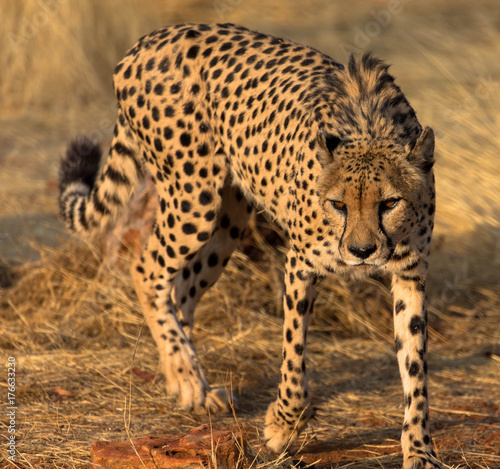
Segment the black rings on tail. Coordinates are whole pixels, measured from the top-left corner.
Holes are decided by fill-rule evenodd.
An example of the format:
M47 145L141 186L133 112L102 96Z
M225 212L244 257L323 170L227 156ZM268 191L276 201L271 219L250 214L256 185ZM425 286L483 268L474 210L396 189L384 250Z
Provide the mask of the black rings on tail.
M86 137L81 137L72 141L68 147L65 155L61 162L59 170L59 202L60 212L63 218L71 229L75 229L75 206L80 198L88 196L94 187L99 171L102 154L100 146L94 141Z
M81 137L72 141L67 149L65 157L62 159L59 171L59 189L61 194L63 194L68 185L75 182L81 182L91 190L94 186L97 175L99 170L102 153L100 146L95 142L85 137Z

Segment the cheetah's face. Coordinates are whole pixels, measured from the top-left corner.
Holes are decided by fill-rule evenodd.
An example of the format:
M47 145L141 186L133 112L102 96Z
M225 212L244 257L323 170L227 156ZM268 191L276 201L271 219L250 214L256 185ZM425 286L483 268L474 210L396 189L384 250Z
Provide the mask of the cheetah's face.
M409 237L416 228L422 211L421 195L430 174L428 165L424 166L424 161L432 163L433 136L426 151L425 160L414 152L423 152L420 143L410 152L393 144L381 143L368 145L364 142L355 143L351 142L343 148L336 149L329 163L323 166L323 171L318 180L320 204L333 231L340 257L345 264L364 270L384 265L389 261L397 244Z

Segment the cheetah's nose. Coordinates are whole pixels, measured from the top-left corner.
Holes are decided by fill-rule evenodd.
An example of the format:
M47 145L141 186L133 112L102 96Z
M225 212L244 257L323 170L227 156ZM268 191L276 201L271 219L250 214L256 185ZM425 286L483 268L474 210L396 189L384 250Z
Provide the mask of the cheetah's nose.
M372 245L358 246L352 245L348 247L348 249L352 254L359 258L364 259L368 258L372 253L376 251L376 245Z

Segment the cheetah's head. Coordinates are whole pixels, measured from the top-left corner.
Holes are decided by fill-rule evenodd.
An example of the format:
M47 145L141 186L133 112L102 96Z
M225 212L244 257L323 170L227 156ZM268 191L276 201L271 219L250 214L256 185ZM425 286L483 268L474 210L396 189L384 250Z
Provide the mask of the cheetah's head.
M413 147L408 146L404 147L389 140L365 140L343 141L331 135L320 134L320 146L318 157L323 169L318 179L318 198L338 245L338 253L345 264L367 270L376 266L380 267L389 261L397 244L411 236L417 229L423 210L423 201L427 196L432 179L431 169L433 164L434 136L431 128L426 128L422 133Z

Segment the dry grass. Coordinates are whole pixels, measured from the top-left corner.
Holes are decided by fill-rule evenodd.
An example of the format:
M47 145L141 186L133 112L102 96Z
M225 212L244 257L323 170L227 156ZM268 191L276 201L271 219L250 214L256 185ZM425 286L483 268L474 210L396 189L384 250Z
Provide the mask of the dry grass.
M2 97L2 107L16 110L36 106L52 108L56 105L67 107L71 105L91 102L109 95L112 71L119 57L142 35L152 28L152 20L134 0L118 0L71 2L60 0L6 0L2 5L2 18L0 22L0 35L3 39L0 60L0 93Z
M124 50L156 20L142 19L143 2L91 2L53 2L60 5L44 27L20 49L7 42L0 59L2 108L16 111L16 116L3 112L0 124L0 163L1 231L17 240L12 228L22 219L20 236L28 237L40 255L37 261L24 262L25 244L15 263L10 251L1 250L0 279L1 355L17 357L18 467L81 467L89 462L89 444L95 440L126 440L128 418L130 435L182 433L208 419L179 412L165 395L163 378L145 381L129 371L133 368L158 374L157 353L138 308L129 276L124 272L109 272L100 262L99 250L56 234L62 228L50 221L57 216L55 181L58 159L68 138L82 129L98 127L104 140L109 136L109 126L98 126L99 118L112 118L110 71ZM402 2L403 9L366 46L396 65L392 69L423 123L433 127L438 137L437 167L438 212L430 275L430 399L435 442L443 460L456 468L499 468L500 400L500 225L500 170L498 162L500 108L498 6L494 0L470 5L466 2ZM305 437L305 452L331 451L337 458L332 467L393 468L401 465L398 441L402 416L402 393L393 352L390 295L384 283L377 280L360 283L332 278L322 284L309 337L308 366L318 417ZM259 454L253 467L290 467L290 460L276 460L260 452L258 436L266 408L276 389L281 351L281 295L282 253L258 242L261 258L253 263L237 252L220 281L207 293L197 312L196 343L211 383L232 385L241 402L236 419L248 429L252 449ZM153 26L180 21L232 21L306 42L344 61L345 44L354 44L356 35L388 4L362 0L345 4L313 0L305 12L303 2L255 1L192 1L160 3L165 11ZM1 37L20 30L23 18L33 19L41 4L37 1L7 2L0 21ZM234 427L233 416L211 417L215 428ZM0 467L8 465L2 443ZM96 113L95 104L101 97L104 103ZM51 229L40 233L44 224L51 223ZM0 433L8 434L2 419Z
M78 467L89 459L89 444L96 439L118 441L145 434L186 433L191 428L208 421L206 416L194 416L178 411L164 393L163 378L144 380L129 371L135 368L156 375L158 371L157 356L153 341L144 327L130 279L125 273L108 271L100 262L95 249L81 243L70 242L61 250L43 249L41 261L12 269L14 284L0 299L4 332L0 347L18 360L19 435L18 460L22 466L37 463L55 467ZM309 337L308 359L315 405L321 410L304 440L305 452L336 451L363 468L398 466L398 434L402 417L401 390L390 338L390 318L387 289L375 280L361 285L331 278L322 287ZM261 451L258 433L268 403L275 390L281 352L280 285L282 255L268 247L259 263L250 263L243 254L237 252L217 286L207 294L197 313L196 341L210 380L214 385L232 386L242 404L236 415L239 423L248 428L251 448L258 455L254 467L288 467L290 460L275 460ZM498 319L499 296L484 299L475 309L452 309L453 320L432 309L433 323L443 330L431 332L432 408L436 442L446 460L460 461L462 451L470 464L484 459L486 467L495 467L495 454L473 442L461 442L460 433L480 423L489 438L498 418L498 362L491 359L495 338L490 326ZM234 427L233 416L216 416L211 419L216 428ZM439 446L454 435L464 448ZM481 313L487 324L476 321ZM460 347L452 342L461 339Z

